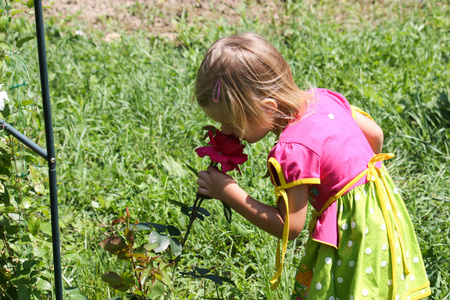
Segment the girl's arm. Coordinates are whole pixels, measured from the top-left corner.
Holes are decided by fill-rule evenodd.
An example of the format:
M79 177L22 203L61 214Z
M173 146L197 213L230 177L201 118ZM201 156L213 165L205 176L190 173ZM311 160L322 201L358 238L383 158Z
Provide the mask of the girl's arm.
M354 116L355 120L363 132L371 147L374 153L377 154L381 153L383 144L384 137L383 132L380 126L374 121L358 112L356 112Z
M232 208L255 225L265 231L281 239L282 235L286 210L283 201L279 201L278 207L270 206L260 202L250 196L229 176L220 172L216 168L208 167L207 171L203 171L199 173L199 178L197 182L199 184L198 191L200 194L224 201ZM286 190L289 201L290 222L289 235L290 240L296 238L303 228L306 216L307 204L307 187L300 185Z

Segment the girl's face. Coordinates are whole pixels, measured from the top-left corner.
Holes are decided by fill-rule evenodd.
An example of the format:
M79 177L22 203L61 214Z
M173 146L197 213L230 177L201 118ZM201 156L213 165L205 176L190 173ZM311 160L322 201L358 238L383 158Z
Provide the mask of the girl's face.
M229 117L224 114L221 114L217 109L207 106L202 108L207 116L213 120L221 124L221 130L224 134L231 135L235 137L246 141L250 143L254 143L260 140L266 136L270 132L270 128L263 126L255 124L250 123L248 127L248 131L244 133L243 131L234 125L232 123Z

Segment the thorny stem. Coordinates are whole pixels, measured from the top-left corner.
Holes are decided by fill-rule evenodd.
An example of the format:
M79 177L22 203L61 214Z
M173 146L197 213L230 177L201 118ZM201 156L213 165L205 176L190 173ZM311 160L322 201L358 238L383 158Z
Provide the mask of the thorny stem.
M190 213L189 223L184 236L181 243L182 251L184 248L184 246L190 233L191 228L196 218L196 214L202 203L205 198L203 197L197 192L195 201L193 205L191 215ZM181 253L180 255L176 257L172 274L172 280L175 276L175 273L177 269L181 256ZM211 161L210 166L216 167L218 163L212 162ZM170 294L170 289L168 295L169 296Z
M190 233L191 228L196 218L196 214L202 203L204 199L205 198L201 198L199 193L196 194L196 199L193 206L191 214L189 219L189 223L182 241L181 244L182 249L184 249L184 246ZM177 267L180 260L181 254L180 255L176 257L174 265L173 273L172 274L172 278L174 278ZM170 290L169 293L170 295Z

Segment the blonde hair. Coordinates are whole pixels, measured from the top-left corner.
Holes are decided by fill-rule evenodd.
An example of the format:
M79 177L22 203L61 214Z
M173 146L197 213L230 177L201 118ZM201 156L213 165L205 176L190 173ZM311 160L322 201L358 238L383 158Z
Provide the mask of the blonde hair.
M275 131L281 131L290 121L294 119L306 109L308 103L312 101L313 94L300 90L294 82L289 65L278 51L267 41L259 35L252 33L244 33L219 39L208 50L199 69L196 80L194 96L201 107L213 105L223 113L227 114L234 126L245 132L249 129L249 124L256 124L268 126ZM262 101L265 99L272 99L276 101L275 118L272 117L274 108L267 105Z

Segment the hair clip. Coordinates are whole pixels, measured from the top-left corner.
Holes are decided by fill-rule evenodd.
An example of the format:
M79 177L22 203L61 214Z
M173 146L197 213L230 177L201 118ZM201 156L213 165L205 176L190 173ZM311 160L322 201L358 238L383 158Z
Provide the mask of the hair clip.
M220 79L218 79L215 85L213 93L212 101L215 103L219 103L220 93L220 88L221 86Z

